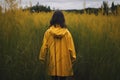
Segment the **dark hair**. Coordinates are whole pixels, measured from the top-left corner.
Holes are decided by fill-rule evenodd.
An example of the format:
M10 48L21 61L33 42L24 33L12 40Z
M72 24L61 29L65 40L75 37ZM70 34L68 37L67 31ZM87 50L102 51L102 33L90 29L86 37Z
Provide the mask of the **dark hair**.
M50 28L53 24L56 28L56 24L60 25L60 27L65 28L66 28L65 19L63 13L61 11L57 10L58 11L55 11L50 21Z

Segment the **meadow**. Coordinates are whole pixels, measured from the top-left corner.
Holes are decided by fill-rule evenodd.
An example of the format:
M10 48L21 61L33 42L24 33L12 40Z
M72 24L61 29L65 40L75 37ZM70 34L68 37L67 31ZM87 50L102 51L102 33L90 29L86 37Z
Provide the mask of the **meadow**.
M77 59L73 66L74 72L74 76L75 80L120 80L120 15L114 16L113 15L109 16L97 15L99 16L92 15L71 13L67 12L63 12L65 16L67 26L71 33L73 37L75 45L77 55ZM30 14L28 11L24 12L20 10L19 10L11 12L1 13L0 14L0 80L48 80L46 79L47 77L45 69L44 71L45 66L42 65L39 60L38 57L44 33L49 27L49 22L53 13L54 12L49 12L47 13L43 12Z

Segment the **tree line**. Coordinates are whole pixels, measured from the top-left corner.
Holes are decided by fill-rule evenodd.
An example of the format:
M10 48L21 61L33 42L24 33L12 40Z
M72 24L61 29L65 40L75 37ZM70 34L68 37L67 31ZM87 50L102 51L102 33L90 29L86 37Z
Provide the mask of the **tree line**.
M50 12L51 10L50 6L48 6L40 5L38 1L37 4L33 6L28 7L24 9L23 10L23 11L28 10L33 13L35 12L39 13L40 12Z
M100 13L104 14L102 15L107 15L111 14L116 15L118 14L118 9L120 6L120 5L115 5L113 1L110 8L108 5L108 2L104 1L103 2L101 8L88 8L80 10L74 10L76 9L72 10L63 10L65 11L72 12L76 12L82 14L86 13L87 14L93 14L98 15ZM51 6L46 6L39 4L39 2L36 3L38 4L28 7L27 7L21 10L26 11L27 10L31 12L32 13L38 12L36 13L43 12L49 12L53 10L49 7ZM16 9L17 3L15 0L5 0L5 1L7 5L8 9L12 10ZM2 12L2 8L0 5L0 12Z
M74 11L79 13L82 14L86 13L87 14L93 14L98 15L101 11L103 15L107 15L111 14L116 15L118 14L118 9L119 5L115 5L113 1L110 8L108 5L108 2L104 1L103 2L101 8L88 8L80 10L63 10L65 11L74 12ZM43 12L48 12L52 11L50 7L51 6L48 6L40 5L39 2L35 5L27 8L24 10L30 10L30 12L38 12L36 13Z
M118 11L120 7L120 5L115 5L113 1L110 8L108 5L108 2L104 1L103 2L100 8L89 8L91 7L80 10L74 10L76 9L72 10L65 10L69 12L74 12L82 14L92 14L99 15L97 14L102 13L104 15L112 15L110 14L114 15L118 15L119 14Z

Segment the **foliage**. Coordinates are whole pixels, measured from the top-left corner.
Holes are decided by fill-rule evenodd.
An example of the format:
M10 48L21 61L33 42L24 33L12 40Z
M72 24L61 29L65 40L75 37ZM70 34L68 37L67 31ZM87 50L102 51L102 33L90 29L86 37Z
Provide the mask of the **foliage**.
M73 37L75 44L77 55L77 59L73 66L75 75L75 80L120 80L120 75L119 77L120 71L120 36L119 38L120 32L120 16L109 16L97 15L99 16L92 15L82 14L84 15L67 12L64 12L65 17L68 28L73 36ZM14 13L9 11L5 13L0 15L0 67L0 73L1 75L0 80L46 80L47 76L46 77L45 66L42 65L38 59L39 52L42 42L43 36L45 31L48 27L49 26L49 22L53 12L48 13L42 12L41 11L38 15L37 13L32 14L27 11L25 12L20 11L22 10L16 10Z
M27 10L30 10L30 12L38 12L36 13L41 12L50 12L51 11L50 6L39 5L39 3L38 3L35 5L27 8Z

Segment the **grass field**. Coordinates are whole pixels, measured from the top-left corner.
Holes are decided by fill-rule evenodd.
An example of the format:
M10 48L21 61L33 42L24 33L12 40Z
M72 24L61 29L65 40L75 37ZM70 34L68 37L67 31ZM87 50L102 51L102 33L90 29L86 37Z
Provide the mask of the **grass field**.
M73 37L77 54L77 59L74 65L73 65L75 76L75 80L120 80L120 15L116 16L104 16L100 15L96 16L94 15L80 14L70 13L64 12L66 23ZM43 69L44 65L43 67L38 59L38 57L44 33L47 28L48 28L51 17L53 12L47 13L42 12L40 13L36 13L32 14L28 12L24 12L17 10L19 11L11 12L7 12L4 14L0 13L0 80L45 80L46 78L45 72Z

